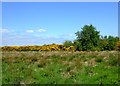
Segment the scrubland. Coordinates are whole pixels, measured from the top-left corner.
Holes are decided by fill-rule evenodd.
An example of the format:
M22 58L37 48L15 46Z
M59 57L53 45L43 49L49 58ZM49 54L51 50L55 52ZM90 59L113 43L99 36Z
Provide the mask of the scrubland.
M118 58L119 54L118 51L75 51L77 52L71 51L3 51L5 52L1 52L2 56L2 84L118 84L120 80L118 76L118 67L119 69L118 62Z

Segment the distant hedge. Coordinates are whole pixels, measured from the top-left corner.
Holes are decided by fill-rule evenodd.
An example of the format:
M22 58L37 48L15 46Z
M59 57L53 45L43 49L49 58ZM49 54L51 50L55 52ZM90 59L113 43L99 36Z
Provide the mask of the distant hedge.
M81 51L83 50L79 50L76 46L75 44L74 46L74 44L68 47L65 47L65 46L61 44L62 45L58 44L48 44L50 45L36 46L5 46L1 47L1 51ZM116 50L120 51L120 41L119 41L117 42L116 43L116 44L113 49L110 50ZM101 51L104 49L100 48L102 49L96 49L90 51ZM109 51L109 48L108 49Z
M52 44L48 44L50 45L36 46L7 46L1 47L1 50L4 51L75 51L75 50L74 46L66 47L64 45Z

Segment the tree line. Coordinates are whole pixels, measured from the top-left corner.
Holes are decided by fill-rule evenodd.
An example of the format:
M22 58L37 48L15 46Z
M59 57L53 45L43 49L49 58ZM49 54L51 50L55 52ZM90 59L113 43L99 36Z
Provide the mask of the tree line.
M76 38L73 42L68 40L63 42L63 44L51 44L40 46L4 46L0 48L3 51L99 51L110 50L108 51L113 50L119 50L120 52L120 39L119 37L109 36L111 35L107 36L104 36L100 35L100 32L96 30L96 28L92 25L84 25L84 26L81 31L78 31L74 34L76 34Z
M78 31L74 34L76 34L76 38L73 42L68 40L69 41L66 41L62 44L66 47L74 46L77 51L96 51L111 50L120 50L120 39L119 37L115 37L110 35L108 36L104 36L100 35L100 32L96 30L96 28L92 25L86 25L82 28L81 29L83 30L79 31Z

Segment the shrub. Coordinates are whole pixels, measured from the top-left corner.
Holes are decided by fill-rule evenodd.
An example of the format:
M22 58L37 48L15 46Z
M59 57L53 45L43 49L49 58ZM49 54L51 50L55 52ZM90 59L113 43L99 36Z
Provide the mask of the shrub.
M82 49L82 47L81 42L77 41L78 40L74 40L74 46L76 51L81 51Z
M120 42L119 40L116 44L116 50L120 51Z
M73 45L74 44L70 41L66 41L62 44L66 47L69 47Z

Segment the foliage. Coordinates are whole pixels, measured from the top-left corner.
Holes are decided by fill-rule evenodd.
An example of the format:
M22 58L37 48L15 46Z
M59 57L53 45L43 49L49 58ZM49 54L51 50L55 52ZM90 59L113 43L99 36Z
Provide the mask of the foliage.
M78 31L75 33L77 38L76 40L78 40L74 42L74 46L76 47L76 50L91 51L98 51L103 50L101 51L106 50L119 50L119 44L118 40L119 42L119 37L114 37L110 35L108 36L103 36L105 37L101 36L100 38L100 32L96 30L96 28L92 25L85 25L82 29L82 31Z
M77 51L81 51L82 49L81 41L80 43L78 40L74 40L74 44L73 44L75 47L76 52Z
M116 48L116 46L115 48L116 44L119 40L119 38L117 37L109 36L105 36L101 38L100 47L101 45L101 50L115 50Z
M116 50L120 51L120 42L119 40L116 44Z
M77 40L81 43L82 47L82 50L90 50L94 47L98 46L99 38L99 32L95 30L97 29L92 25L88 26L90 25L85 25L82 29L82 31L79 31L75 33L77 37Z
M74 44L70 41L66 41L62 44L66 47L69 47L73 45Z

